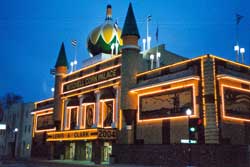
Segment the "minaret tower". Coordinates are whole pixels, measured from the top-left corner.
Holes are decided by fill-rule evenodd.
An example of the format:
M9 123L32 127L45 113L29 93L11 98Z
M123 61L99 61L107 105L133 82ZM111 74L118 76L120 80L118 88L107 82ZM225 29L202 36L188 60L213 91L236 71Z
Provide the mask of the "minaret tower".
M121 80L121 108L124 115L127 126L128 133L128 141L126 141L130 144L134 143L135 136L136 120L136 111L137 107L136 104L136 100L137 96L129 91L132 87L132 86L136 84L136 76L138 69L140 65L139 61L140 59L139 55L140 49L138 45L138 41L140 37L131 3L130 2L126 17L122 32L121 38L123 39L122 55Z
M68 63L65 51L64 43L62 43L60 50L55 66L56 71L55 74L55 84L54 101L54 122L57 130L60 130L61 124L61 117L62 113L63 105L61 97L61 95L63 76L67 74L68 64Z

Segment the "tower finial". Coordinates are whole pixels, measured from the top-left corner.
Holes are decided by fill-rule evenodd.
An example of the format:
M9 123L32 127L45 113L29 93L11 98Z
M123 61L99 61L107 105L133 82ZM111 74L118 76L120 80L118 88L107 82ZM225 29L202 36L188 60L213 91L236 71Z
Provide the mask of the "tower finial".
M106 13L106 19L104 20L112 20L112 7L109 3L107 6Z

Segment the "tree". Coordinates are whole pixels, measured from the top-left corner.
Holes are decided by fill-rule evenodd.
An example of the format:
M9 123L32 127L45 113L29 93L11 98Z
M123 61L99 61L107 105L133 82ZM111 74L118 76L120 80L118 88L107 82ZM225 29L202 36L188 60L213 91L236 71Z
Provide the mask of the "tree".
M10 92L11 93L7 93L2 97L0 99L0 106L4 109L9 109L11 105L22 102L23 100L22 96L18 95L14 93Z

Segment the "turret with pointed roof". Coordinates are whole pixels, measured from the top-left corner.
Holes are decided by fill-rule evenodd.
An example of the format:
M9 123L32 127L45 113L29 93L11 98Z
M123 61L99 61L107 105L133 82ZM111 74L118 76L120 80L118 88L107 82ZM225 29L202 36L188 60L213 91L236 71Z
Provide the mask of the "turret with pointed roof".
M61 116L63 107L63 103L61 97L61 93L63 78L67 73L68 63L65 50L64 43L62 43L55 66L56 70L55 75L55 84L54 89L55 87L54 96L54 111L53 115L54 119L54 124L57 130L62 130L60 124L61 126Z
M140 37L139 32L137 26L136 21L133 10L132 5L130 2L126 17L125 22L123 28L121 37L123 37L129 35L133 35L138 37L139 40Z
M58 57L56 62L55 67L56 68L61 66L68 67L68 63L65 50L64 43L62 43L61 46Z
M135 85L137 81L135 76L138 72L139 67L141 64L141 57L139 53L140 49L138 45L138 40L140 37L134 13L132 8L132 4L130 2L128 9L125 22L123 28L122 34L121 36L123 40L122 54L121 59L121 65L122 63L121 70L121 101L122 101L121 105L121 109L123 112L125 119L127 125L130 126L135 125L135 115L137 107L135 102L137 98L137 94L130 93L130 89L132 88L132 85ZM133 135L132 130L127 132L128 136L128 143L133 143Z
M138 49L139 51L138 40L140 37L135 17L132 6L132 5L130 2L128 9L125 21L122 32L121 37L123 40L123 49L128 48Z

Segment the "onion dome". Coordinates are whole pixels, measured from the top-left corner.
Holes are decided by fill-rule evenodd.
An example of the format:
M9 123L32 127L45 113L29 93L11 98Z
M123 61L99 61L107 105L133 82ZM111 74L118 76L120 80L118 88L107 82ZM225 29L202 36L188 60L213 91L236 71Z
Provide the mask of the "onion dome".
M115 24L112 19L112 9L111 5L107 5L106 18L104 23L94 29L90 34L87 40L87 44L88 50L91 56L95 56L102 53L111 54L120 54L121 52L121 47L123 43L121 38L121 30L118 26L116 22Z

